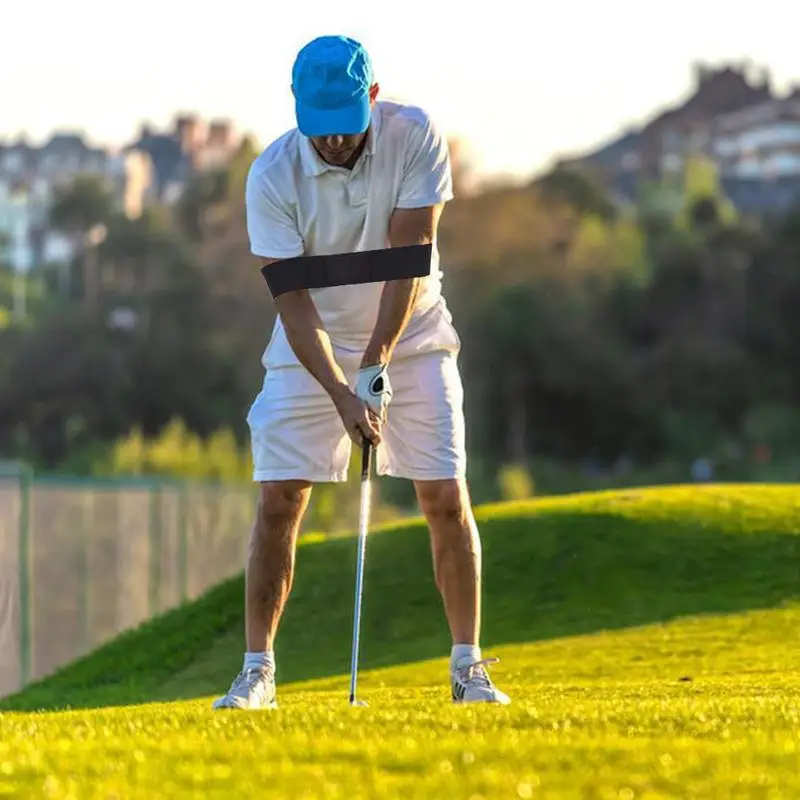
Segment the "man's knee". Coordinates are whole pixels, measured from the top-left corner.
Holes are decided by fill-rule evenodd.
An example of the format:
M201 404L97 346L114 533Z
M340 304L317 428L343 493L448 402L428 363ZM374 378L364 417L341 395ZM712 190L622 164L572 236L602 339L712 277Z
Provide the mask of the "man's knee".
M416 490L421 509L430 522L467 522L469 511L469 497L465 481L458 479L432 481L421 481L416 484Z
M263 534L275 531L291 533L299 522L308 502L311 486L307 481L270 481L261 483L258 503L256 528L259 533Z

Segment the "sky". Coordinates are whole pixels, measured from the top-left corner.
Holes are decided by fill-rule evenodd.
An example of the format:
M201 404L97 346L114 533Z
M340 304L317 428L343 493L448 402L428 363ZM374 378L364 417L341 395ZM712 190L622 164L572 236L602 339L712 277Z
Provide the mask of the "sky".
M693 83L693 63L751 60L756 67L768 67L779 91L800 80L800 54L795 33L800 26L800 2L765 0L736 7L727 0L680 0L652 5L632 0L560 0L554 3L495 0L474 5L480 12L466 13L464 0L377 0L367 3L298 0L286 3L246 0L136 0L3 0L3 45L0 49L0 138L26 133L39 142L55 130L80 130L96 145L119 146L129 142L144 120L166 129L177 111L196 111L205 118L225 116L264 145L294 125L290 80L292 62L299 48L314 36L337 33L355 37L368 48L382 93L423 106L447 135L462 138L475 171L483 175L524 177L543 169L557 156L589 149L688 95Z

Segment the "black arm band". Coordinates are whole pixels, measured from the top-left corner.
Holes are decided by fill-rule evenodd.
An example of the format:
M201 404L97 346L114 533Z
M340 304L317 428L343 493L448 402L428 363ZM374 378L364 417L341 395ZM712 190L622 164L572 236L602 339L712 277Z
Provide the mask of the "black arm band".
M432 249L432 244L426 244L331 255L300 257L281 260L260 269L274 298L291 291L426 277L430 274Z

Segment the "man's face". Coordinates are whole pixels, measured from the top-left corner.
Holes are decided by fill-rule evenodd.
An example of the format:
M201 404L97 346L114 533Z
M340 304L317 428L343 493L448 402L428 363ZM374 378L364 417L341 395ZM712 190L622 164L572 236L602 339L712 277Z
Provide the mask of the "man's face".
M351 135L336 135L311 137L311 142L323 160L334 166L352 168L357 161L366 141L367 132ZM378 83L374 83L369 90L370 107L374 107L380 88Z
M312 144L323 159L328 163L335 166L347 166L359 151L366 137L366 133L351 135L335 135L319 137L311 137Z

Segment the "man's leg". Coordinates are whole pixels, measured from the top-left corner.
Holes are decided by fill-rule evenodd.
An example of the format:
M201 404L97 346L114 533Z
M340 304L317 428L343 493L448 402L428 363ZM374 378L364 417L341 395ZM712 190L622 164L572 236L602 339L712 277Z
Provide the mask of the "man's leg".
M246 572L246 643L248 653L272 653L275 636L293 584L297 538L301 522L310 498L311 484L305 481L262 482L256 516L251 534Z
M255 519L250 535L248 555L245 572L245 629L246 647L243 666L226 695L217 699L213 704L213 708L277 708L275 673L274 640L293 585L296 548L300 525L311 495L311 483L304 480L284 480L280 481L262 481Z
M416 493L430 531L435 580L442 597L452 637L451 664L451 690L454 701L508 703L510 698L493 685L484 666L495 659L484 660L480 650L481 600L481 542L472 510L466 480L461 478L434 480L414 480Z
M434 352L405 359L389 367L394 393L383 435L383 443L377 450L380 472L413 480L419 504L429 524L435 577L443 602L452 637L451 664L451 683L454 700L468 702L509 702L508 697L493 686L487 674L479 643L481 623L481 544L471 505L466 479L465 428L463 410L463 392L455 354Z
M275 672L275 638L293 583L297 539L314 483L346 480L350 449L349 440L331 400L311 375L301 367L271 369L265 377L262 390L248 413L254 465L253 479L261 485L256 516L251 530L246 568L244 663L226 695L214 701L214 708L260 708L276 706Z
M430 531L435 581L442 597L454 645L478 645L480 632L481 590L481 544L471 507L466 480L456 479L414 481L415 488L420 507L427 520Z

